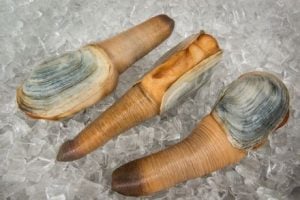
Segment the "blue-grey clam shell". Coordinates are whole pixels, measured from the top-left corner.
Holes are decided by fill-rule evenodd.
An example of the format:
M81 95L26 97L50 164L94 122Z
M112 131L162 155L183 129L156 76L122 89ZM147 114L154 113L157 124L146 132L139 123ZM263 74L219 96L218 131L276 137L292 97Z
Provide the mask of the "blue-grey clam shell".
M91 105L92 99L96 99L101 97L107 92L106 89L110 84L105 84L109 78L114 79L110 76L111 72L111 65L105 55L98 50L92 47L86 47L77 51L69 52L57 57L50 58L36 67L30 76L17 91L17 100L20 108L33 117L40 118L57 119L77 112L81 109Z
M283 82L273 75L265 72L252 72L243 75L238 79L230 84L221 95L213 110L212 114L222 125L226 132L231 143L236 147L242 149L247 149L252 148L261 143L284 119L288 113L289 107L289 96L288 91Z
M25 82L23 86L23 92L34 99L41 99L55 95L77 84L88 77L96 70L97 66L93 64L93 55L84 51L78 50L79 51L69 52L64 54L58 57L54 57L45 61L35 69L29 78Z

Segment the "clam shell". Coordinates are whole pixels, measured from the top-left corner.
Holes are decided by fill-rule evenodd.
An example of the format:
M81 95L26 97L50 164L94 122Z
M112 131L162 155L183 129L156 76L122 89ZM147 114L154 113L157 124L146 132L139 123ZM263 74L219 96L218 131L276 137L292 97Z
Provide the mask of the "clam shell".
M242 149L247 149L255 147L263 142L272 131L277 128L284 119L288 113L289 107L289 96L288 91L283 82L270 73L262 72L251 72L243 75L238 79L229 85L220 96L214 108L212 113L216 120L218 120L227 134L229 140L234 147Z
M110 79L115 79L110 74L115 74L107 57L104 53L99 50L92 47L86 47L77 51L69 52L57 57L50 58L35 68L30 76L17 91L17 100L20 107L29 115L36 118L56 119L65 117L72 113L76 113L82 108L86 107L91 104L92 100L100 98L105 94L112 84L104 84ZM113 81L116 85L116 80Z
M181 102L188 96L193 93L200 88L206 83L209 81L213 72L213 67L221 60L222 56L222 51L219 51L219 52L209 57L201 62L193 68L180 77L177 81L173 83L170 87L165 93L163 97L161 105L160 110L161 113L165 112L176 105L177 105Z

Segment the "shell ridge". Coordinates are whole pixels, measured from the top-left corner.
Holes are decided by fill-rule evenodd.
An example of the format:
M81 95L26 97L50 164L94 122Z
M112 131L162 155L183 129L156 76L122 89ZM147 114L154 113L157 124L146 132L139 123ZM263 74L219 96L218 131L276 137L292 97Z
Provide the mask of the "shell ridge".
M52 96L56 94L58 94L78 83L84 80L90 76L97 68L91 61L87 60L86 55L85 56L82 52L81 56L82 58L79 64L80 66L77 68L73 69L73 72L71 69L65 70L69 73L61 74L55 79L53 76L51 81L44 81L42 85L41 83L34 85L30 86L31 91L29 91L25 89L24 92L25 92L27 96L31 96L34 99L39 99ZM24 83L25 87L26 89L26 85Z
M235 147L243 149L250 149L258 144L268 136L284 118L288 111L289 96L286 88L282 82L275 76L265 72L257 72L255 73L248 73L242 76L238 79L230 84L224 92L223 96L219 98L219 102L214 107L213 111L224 125L229 139Z

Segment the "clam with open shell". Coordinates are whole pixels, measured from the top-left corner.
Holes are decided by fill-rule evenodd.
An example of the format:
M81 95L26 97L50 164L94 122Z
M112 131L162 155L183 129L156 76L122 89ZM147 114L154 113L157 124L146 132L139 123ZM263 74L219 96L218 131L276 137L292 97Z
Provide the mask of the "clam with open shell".
M236 163L246 156L248 149L254 149L263 144L266 140L268 135L287 122L289 110L289 96L287 88L278 78L271 74L264 72L251 72L243 75L228 86L220 96L211 113L203 118L197 125L190 135L181 142L166 149L140 159L132 161L120 167L113 172L112 179L112 189L124 195L136 196L148 195L171 187L178 183L191 179L205 175L231 164Z
M106 40L91 44L85 46L76 51L66 53L49 59L37 66L29 77L17 90L17 102L20 108L28 115L34 118L40 118L54 120L70 117L76 113L94 104L113 91L117 84L118 76L136 61L145 55L162 42L171 34L174 26L174 21L166 15L158 15L134 27L111 38Z
M203 32L201 32L188 38L172 49L155 64L156 67L149 72L128 91L116 102L72 140L67 141L61 146L56 160L63 161L69 161L78 159L93 151L115 136L140 123L156 115L166 111L186 95L202 86L209 78L212 73L212 69L220 60L222 53L215 38Z

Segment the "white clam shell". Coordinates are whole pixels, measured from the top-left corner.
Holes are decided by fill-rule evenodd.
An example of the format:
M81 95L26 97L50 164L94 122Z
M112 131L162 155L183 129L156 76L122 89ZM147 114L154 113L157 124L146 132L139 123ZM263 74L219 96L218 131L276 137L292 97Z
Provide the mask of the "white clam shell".
M92 47L86 47L77 51L69 52L60 56L49 59L36 67L30 76L18 90L22 94L18 96L18 102L20 107L34 117L35 116L42 116L45 118L55 118L60 115L63 115L70 112L72 113L77 107L89 102L89 99L98 97L107 91L103 90L105 82L112 76L110 76L112 68L105 54Z
M288 91L283 82L273 75L265 72L251 72L243 75L228 86L221 95L213 110L213 115L223 126L232 145L241 149L248 149L260 144L273 130L277 128L284 119L288 113L289 107L289 96Z

